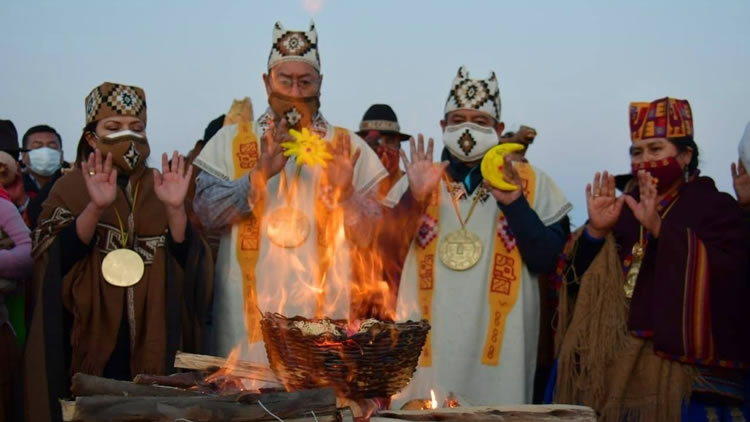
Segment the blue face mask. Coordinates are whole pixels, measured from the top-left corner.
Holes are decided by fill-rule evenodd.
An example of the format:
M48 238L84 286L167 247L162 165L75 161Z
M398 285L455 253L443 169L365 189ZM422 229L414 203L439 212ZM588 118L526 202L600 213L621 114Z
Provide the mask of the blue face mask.
M27 153L29 157L29 166L32 171L40 176L47 177L52 175L61 168L61 152L57 150L47 147L44 147L32 150Z

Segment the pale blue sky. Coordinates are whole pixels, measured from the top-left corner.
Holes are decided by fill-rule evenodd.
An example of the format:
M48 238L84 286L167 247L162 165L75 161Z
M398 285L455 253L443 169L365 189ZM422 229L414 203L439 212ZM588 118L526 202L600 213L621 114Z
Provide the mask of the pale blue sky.
M233 98L251 96L257 115L267 104L260 75L265 71L273 23L280 19L287 28L306 28L312 16L317 24L324 82L321 109L332 123L355 129L366 108L375 101L392 104L405 130L440 138L439 122L452 78L461 64L466 64L474 77L485 77L492 68L500 82L503 119L511 129L525 123L538 129L539 135L529 155L530 161L553 176L575 207L573 221L580 224L585 218L584 187L596 170L627 171L629 138L627 111L629 101L654 99L669 95L691 101L704 174L712 175L722 190L731 191L729 163L737 157L737 144L750 115L750 0L697 1L483 1L307 0L323 6L314 15L298 0L252 1L57 1L3 0L0 4L0 75L1 87L0 118L12 118L21 133L33 124L50 123L63 135L66 158L72 160L84 121L83 98L98 83L110 81L139 85L146 90L149 108L148 134L154 153L175 149L185 153L202 134L207 122L226 111Z

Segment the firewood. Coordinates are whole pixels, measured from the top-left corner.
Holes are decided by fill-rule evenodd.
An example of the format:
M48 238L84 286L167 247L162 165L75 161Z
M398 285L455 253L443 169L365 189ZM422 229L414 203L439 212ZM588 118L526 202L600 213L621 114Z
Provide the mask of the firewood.
M509 422L596 422L596 413L591 409L586 407L565 405L505 405L490 407L464 407L448 409L416 410L392 410L379 412L375 417L371 418L371 422L382 422L386 420L417 421L433 421L448 422L459 421L482 422L500 421Z
M227 359L211 356L177 352L174 364L175 368L187 369L203 371L212 371L224 368L227 363ZM232 363L232 367L228 368L231 374L244 378L278 384L280 385L281 383L268 365L262 365L238 360Z
M166 387L149 385L141 385L125 381L121 381L89 375L81 373L77 373L72 377L71 392L75 397L102 395L114 396L143 397L198 396L202 394L179 388Z
M143 397L97 396L78 397L75 401L61 401L64 421L164 421L182 418L194 421L223 421L227 420L252 422L259 421L271 421L275 419L269 412L285 420L292 419L311 419L312 411L323 416L337 412L335 401L335 393L330 389L303 391L292 393L272 393L268 395L256 395L252 399L244 398L254 402L249 404L240 402L232 398L211 396L181 397ZM284 394L289 397L284 400Z
M140 374L135 377L133 381L135 384L148 385L157 385L169 387L173 387L185 389L189 389L194 387L200 385L205 377L205 374L198 372L184 372L165 376Z

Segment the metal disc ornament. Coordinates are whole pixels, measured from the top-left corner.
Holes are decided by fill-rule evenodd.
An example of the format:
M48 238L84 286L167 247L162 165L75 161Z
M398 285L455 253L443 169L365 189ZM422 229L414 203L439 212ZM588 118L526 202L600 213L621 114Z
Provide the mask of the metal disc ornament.
M483 247L481 240L477 235L464 229L460 229L445 236L442 240L439 246L439 257L442 263L448 268L455 271L462 271L470 269L478 263L482 255Z
M311 227L308 219L301 211L287 207L275 209L267 218L266 231L267 236L275 245L285 248L295 248L301 245L309 236Z
M129 287L138 283L143 277L145 266L143 260L139 254L129 249L117 249L108 253L102 262L102 273L105 279L109 284L120 287Z

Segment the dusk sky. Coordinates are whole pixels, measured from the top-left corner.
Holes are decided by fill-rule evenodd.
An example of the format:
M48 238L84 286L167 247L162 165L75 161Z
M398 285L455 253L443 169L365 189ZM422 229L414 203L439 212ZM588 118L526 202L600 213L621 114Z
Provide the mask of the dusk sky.
M251 97L257 116L267 105L261 77L266 70L273 23L280 19L287 29L307 29L312 17L317 25L323 76L322 111L330 123L356 129L365 110L371 103L384 102L393 106L405 131L441 139L439 123L453 76L461 64L467 65L473 77L485 77L494 69L500 84L503 120L511 131L523 123L536 128L539 134L528 156L532 163L553 176L575 207L572 216L576 225L585 222L584 186L597 170L628 171L629 130L627 112L630 101L649 101L666 96L689 99L693 111L703 173L713 177L721 190L732 192L729 163L737 158L737 145L750 116L750 2L746 0L698 1L473 1L319 0L233 1L57 1L3 0L0 4L1 89L0 118L13 120L20 134L34 124L49 124L62 133L66 159L72 160L84 120L84 98L93 87L106 80L144 87L148 104L148 134L153 154L175 149L185 154L202 135L207 122L228 110L233 98Z

